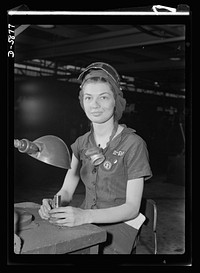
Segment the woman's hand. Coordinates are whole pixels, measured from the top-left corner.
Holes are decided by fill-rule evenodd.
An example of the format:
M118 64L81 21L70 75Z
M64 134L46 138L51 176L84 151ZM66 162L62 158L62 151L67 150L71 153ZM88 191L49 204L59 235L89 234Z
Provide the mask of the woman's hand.
M52 208L52 206L53 200L51 199L43 199L42 201L42 205L41 205L39 210L38 212L41 218L46 220L49 219L50 216L49 213Z
M87 210L84 210L82 209L69 206L65 207L61 207L53 209L49 212L49 217L50 215L49 222L60 226L66 226L71 227L80 225L84 224L89 223L88 218L89 215Z

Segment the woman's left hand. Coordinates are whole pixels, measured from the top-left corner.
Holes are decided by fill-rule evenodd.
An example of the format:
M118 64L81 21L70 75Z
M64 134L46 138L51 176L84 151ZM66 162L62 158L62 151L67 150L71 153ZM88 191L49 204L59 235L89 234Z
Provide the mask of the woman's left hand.
M50 211L49 212L49 217L50 215L49 222L60 226L66 226L71 227L80 225L88 223L87 220L87 211L79 208L68 206L66 207L61 207L53 209Z

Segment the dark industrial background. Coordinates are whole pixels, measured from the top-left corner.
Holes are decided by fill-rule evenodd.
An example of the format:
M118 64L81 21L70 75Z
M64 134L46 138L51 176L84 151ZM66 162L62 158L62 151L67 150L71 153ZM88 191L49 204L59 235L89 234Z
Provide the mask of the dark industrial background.
M70 146L77 136L86 132L89 124L79 104L78 98L79 84L76 80L82 69L91 63L97 61L107 62L115 67L121 76L124 95L127 101L127 108L120 122L135 129L144 139L147 143L150 154L151 163L154 174L160 173L167 174L167 170L173 157L180 155L184 163L185 135L185 53L186 49L185 38L186 30L184 25L95 25L31 25L23 29L23 25L19 26L23 31L19 33L15 40L15 138L27 138L32 140L47 134L53 134L60 137ZM177 170L175 183L184 184L183 170ZM16 165L22 160L27 162L28 158L16 152ZM23 168L23 180L26 180L25 175L27 169Z
M115 67L120 75L124 96L127 101L127 107L120 122L135 129L140 136L147 142L150 158L150 162L154 176L146 185L145 194L157 201L161 211L172 211L172 207L162 207L167 202L178 200L182 203L173 203L172 206L178 207L176 229L179 224L178 242L176 246L166 250L165 246L161 251L175 254L184 253L185 227L185 145L185 132L186 122L190 110L187 103L187 81L186 68L187 52L190 45L187 40L187 29L185 24L148 24L144 25L124 24L78 24L38 25L34 24L26 25L20 24L15 27L18 34L15 39L14 90L14 139L26 138L32 141L44 135L55 135L63 139L71 152L70 146L78 136L88 131L89 123L79 103L78 96L80 83L76 80L83 68L93 62L100 61L108 63ZM15 202L30 201L41 202L42 198L50 197L61 187L66 171L62 169L45 164L19 152L16 148L14 154L14 194ZM79 198L84 191L81 185L76 193ZM163 235L161 231L160 240L167 247L167 239L163 240Z

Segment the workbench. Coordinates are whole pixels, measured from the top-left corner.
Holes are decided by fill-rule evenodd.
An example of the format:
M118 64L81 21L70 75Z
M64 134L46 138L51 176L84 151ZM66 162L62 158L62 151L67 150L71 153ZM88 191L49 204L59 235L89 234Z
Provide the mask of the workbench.
M56 225L52 224L47 220L41 219L38 212L40 205L35 203L29 202L25 202L21 203L16 203L14 206L15 211L16 211L21 219L17 234L21 240L22 244L20 254L88 254L98 254L99 244L106 240L106 231L95 225L91 224L86 224L74 227L60 227Z

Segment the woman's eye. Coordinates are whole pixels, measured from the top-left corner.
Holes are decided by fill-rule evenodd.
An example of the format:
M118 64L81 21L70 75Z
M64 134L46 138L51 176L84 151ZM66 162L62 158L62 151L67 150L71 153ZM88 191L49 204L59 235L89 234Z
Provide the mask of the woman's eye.
M88 96L89 97L85 97L84 100L90 100L92 98Z
M102 96L101 99L104 100L109 98L106 96Z

